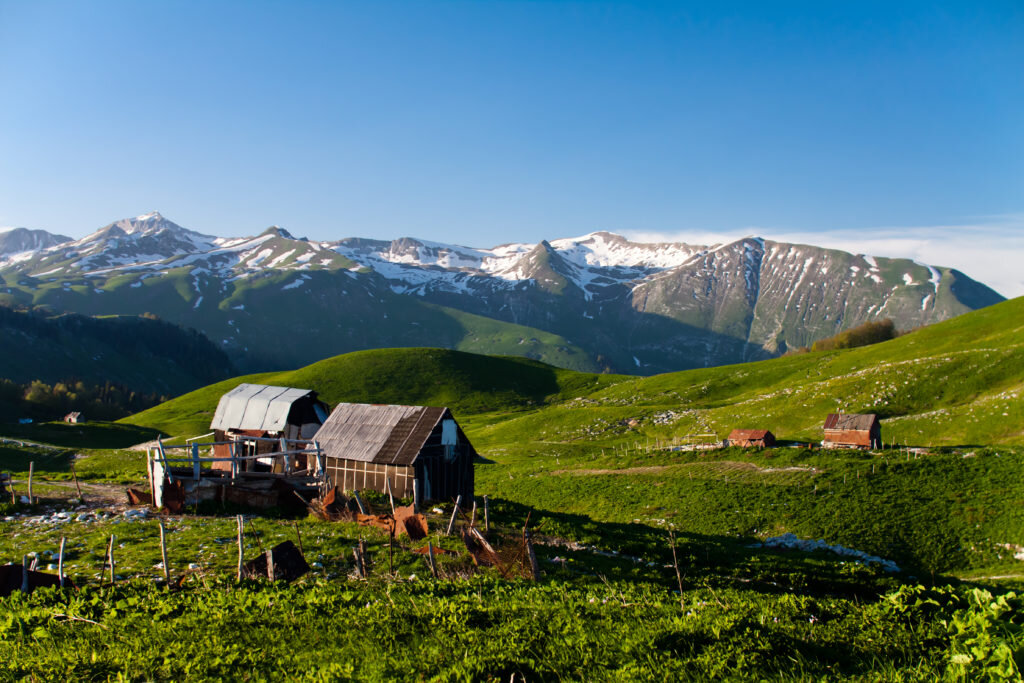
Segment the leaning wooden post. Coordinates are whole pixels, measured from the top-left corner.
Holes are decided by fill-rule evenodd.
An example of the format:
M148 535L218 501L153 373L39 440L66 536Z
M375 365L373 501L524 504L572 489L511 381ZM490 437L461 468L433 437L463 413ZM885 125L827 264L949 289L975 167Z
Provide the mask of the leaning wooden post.
M414 513L418 514L420 511L420 498L419 485L418 480L414 478L413 481L413 501Z
M470 527L475 527L477 511L477 503L474 497L473 503L470 520Z
M33 485L34 465L34 461L30 461L30 465L28 481L28 498L30 504L34 504L35 500L33 494Z
M273 582L276 580L275 573L274 558L273 553L273 548L266 550L267 568L267 576L270 581Z
M297 543L300 554L304 555L304 551L302 543L300 530L298 524L298 522L293 520L293 524L296 534L297 539Z
M456 497L455 506L452 513L449 524L447 528L446 535L451 535L454 528L455 522L458 514L460 510L460 506L462 498L461 494Z
M484 510L484 515L485 533L489 533L489 515L488 496L484 494L483 498Z
M29 593L29 560L28 555L23 556L22 572L21 593Z
M77 493L80 501L84 502L80 485L74 465L73 460L70 464L70 468L76 488ZM148 450L147 452L147 463L148 461Z
M110 581L113 585L115 581L115 571L114 550L115 536L111 534L108 547L108 561L110 572Z
M392 511L392 515L395 516L395 506L393 492L392 490L390 477L386 477L386 492L388 496L390 505Z
M431 541L428 540L428 559L429 567L434 578L437 578L437 572L434 549Z
M160 536L161 555L162 559L162 565L165 583L169 584L170 577L169 572L168 559L166 541L165 528L163 520L158 520Z
M533 580L538 580L540 575L540 570L531 539L529 530L524 530L524 542L530 565L530 569Z
M240 582L243 576L244 550L244 527L243 516L241 514L236 515L237 527L237 540L238 550L237 573L237 578Z
M368 514L367 509L360 496L359 495L358 490L353 490L353 495L356 501L358 507L361 514Z
M62 589L65 585L64 561L66 537L62 536L60 541L58 561L58 570L59 584Z
M356 568L357 574L360 578L365 578L362 561L360 556L359 547L355 545L352 549Z

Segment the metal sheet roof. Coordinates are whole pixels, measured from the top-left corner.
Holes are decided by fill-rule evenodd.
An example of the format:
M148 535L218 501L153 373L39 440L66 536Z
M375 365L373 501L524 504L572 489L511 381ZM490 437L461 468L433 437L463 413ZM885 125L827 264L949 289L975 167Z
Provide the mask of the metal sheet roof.
M416 406L357 404L342 403L337 406L317 433L316 439L327 456L372 463L405 465L412 464L435 428L442 419L451 416L447 408Z
M271 431L282 431L287 423L287 419L293 403L314 393L310 390L285 387L243 383L221 397L211 425L211 429L237 429Z
M827 416L824 426L824 430L865 431L869 431L878 420L877 414L855 414L835 413Z

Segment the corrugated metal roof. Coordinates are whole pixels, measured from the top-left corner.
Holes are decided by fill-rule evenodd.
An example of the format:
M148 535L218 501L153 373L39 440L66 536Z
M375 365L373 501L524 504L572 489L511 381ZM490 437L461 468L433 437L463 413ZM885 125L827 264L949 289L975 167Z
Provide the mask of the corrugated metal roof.
M876 414L850 414L839 413L828 415L824 425L824 430L836 430L869 431L878 419Z
M758 440L763 439L771 433L767 430L747 429L734 429L728 436L728 440Z
M405 465L412 464L437 424L445 417L451 417L448 408L439 407L356 404L344 403L338 405L317 433L316 439L327 456L371 463Z
M282 431L287 423L287 418L293 403L314 393L310 390L285 387L243 383L221 397L211 425L211 429L235 429L269 431Z

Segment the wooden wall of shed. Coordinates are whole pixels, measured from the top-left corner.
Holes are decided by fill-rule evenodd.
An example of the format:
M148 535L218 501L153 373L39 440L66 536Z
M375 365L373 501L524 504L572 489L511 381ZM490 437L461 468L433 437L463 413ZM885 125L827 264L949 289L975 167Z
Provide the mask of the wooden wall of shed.
M881 447L880 428L874 428L870 431L864 430L825 430L824 440L827 444L831 444L855 446L864 448Z
M324 460L328 482L344 491L357 490L373 490L386 493L389 478L392 492L397 498L413 497L413 480L416 476L414 467L397 465L371 463L332 457L328 457Z

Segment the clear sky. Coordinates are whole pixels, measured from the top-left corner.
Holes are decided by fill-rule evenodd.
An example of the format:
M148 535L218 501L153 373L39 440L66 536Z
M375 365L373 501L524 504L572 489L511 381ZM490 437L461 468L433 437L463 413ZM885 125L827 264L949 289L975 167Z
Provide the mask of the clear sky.
M0 0L0 225L33 227L78 236L116 219L156 210L186 227L222 236L253 234L274 223L315 239L410 236L482 247L610 230L635 237L696 239L754 234L868 251L920 257L960 268L1011 296L1024 290L1024 112L1024 2L648 2L217 2Z

